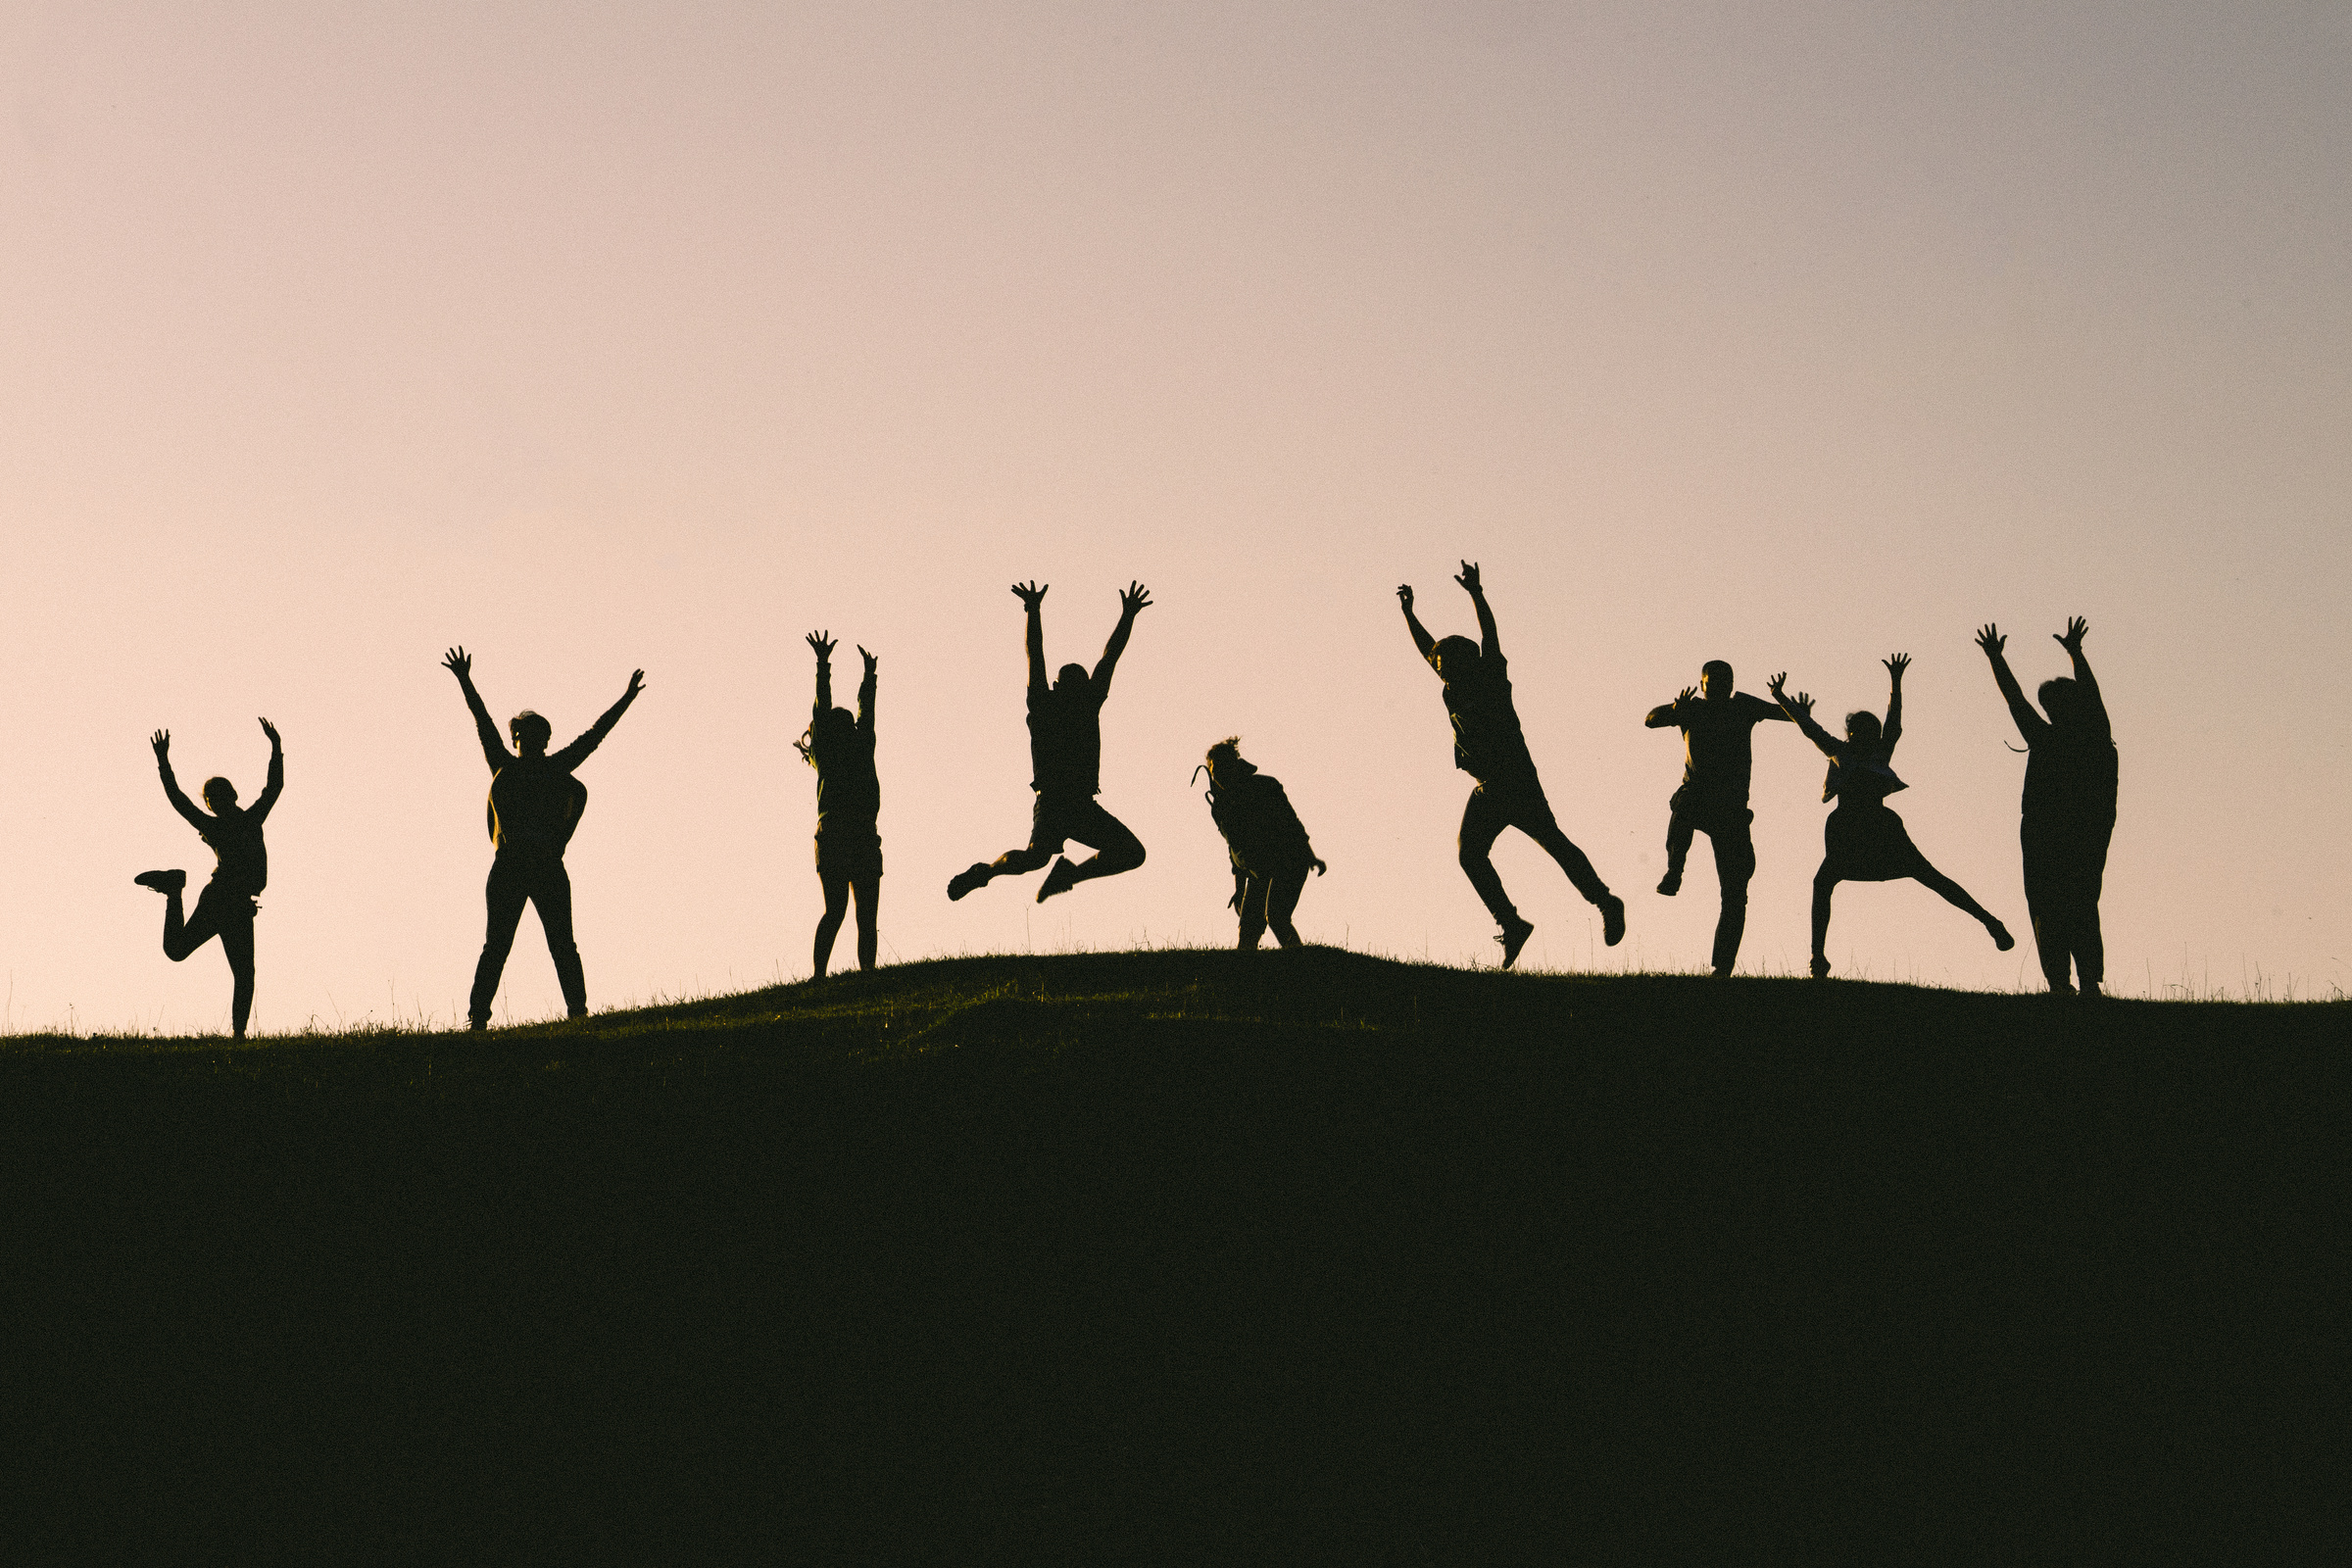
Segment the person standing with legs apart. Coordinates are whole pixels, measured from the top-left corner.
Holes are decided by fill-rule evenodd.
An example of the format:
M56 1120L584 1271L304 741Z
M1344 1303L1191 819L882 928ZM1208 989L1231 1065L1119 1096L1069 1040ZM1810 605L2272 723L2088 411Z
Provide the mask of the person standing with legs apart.
M864 665L857 714L831 706L830 655L837 644L825 632L812 632L806 638L815 655L815 694L810 724L795 749L817 773L818 825L815 836L815 860L824 899L824 910L814 933L813 977L825 977L833 945L855 890L858 911L858 956L861 970L876 966L878 893L883 862L878 828L879 790L875 764L876 657L858 648Z
M1559 828L1543 790L1515 710L1506 662L1476 564L1465 562L1455 579L1473 599L1483 641L1454 636L1434 641L1415 616L1413 587L1401 584L1396 591L1413 643L1440 677L1454 736L1455 765L1478 781L1465 808L1458 836L1459 863L1499 927L1503 968L1510 968L1536 927L1519 916L1491 862L1491 848L1505 827L1518 827L1554 858L1578 892L1601 911L1605 944L1615 946L1624 935L1624 906L1595 873L1588 858Z
M140 873L133 881L167 895L163 949L170 960L179 963L217 935L232 973L231 1020L234 1039L246 1037L254 990L254 919L260 908L256 900L268 883L268 861L263 827L283 789L283 755L279 734L266 717L259 721L271 746L265 789L250 808L239 808L235 787L223 776L209 779L200 790L211 811L197 808L178 787L169 756L170 731L156 730L151 739L164 790L172 807L217 854L217 868L197 902L193 915L183 919L184 869L157 870Z
M1977 636L2030 753L2020 812L2025 891L2041 967L2053 995L2071 994L2070 966L2084 998L2099 998L2103 975L2103 945L2098 906L2117 807L2119 760L2100 690L2082 649L2088 622L2075 616L2055 639L2069 654L2075 675L2042 682L2037 693L2047 719L2027 702L2004 657L2005 638L1989 623Z
M1736 692L1733 666L1721 660L1705 662L1699 689L1685 688L1672 703L1655 708L1645 718L1646 727L1679 726L1686 739L1686 766L1682 783L1670 801L1666 871L1656 891L1668 898L1678 894L1694 833L1708 834L1718 876L1722 904L1711 955L1712 971L1719 979L1731 975L1744 931L1748 886L1756 865L1750 826L1754 817L1748 802L1752 763L1752 730L1759 721L1788 721L1779 705Z
M1031 837L1024 848L1006 852L994 862L976 862L949 882L948 898L957 901L998 875L1025 873L1054 862L1036 898L1040 904L1085 880L1126 872L1145 863L1146 849L1130 830L1099 804L1101 710L1137 615L1152 604L1147 589L1135 581L1121 595L1121 615L1092 675L1081 663L1064 664L1049 686L1043 649L1041 603L1049 588L1032 583L1012 585L1026 615L1027 704L1036 797ZM1071 839L1099 852L1082 863L1055 857Z
M1230 905L1240 915L1239 946L1242 951L1254 951L1269 924L1283 949L1303 946L1291 918L1310 870L1321 876L1328 868L1314 854L1308 836L1279 781L1262 773L1238 754L1238 736L1227 738L1208 749L1203 765L1211 776L1207 798L1213 819L1227 843L1236 888Z
M1830 760L1822 799L1838 803L1825 823L1825 858L1815 877L1812 906L1812 977L1827 978L1826 943L1834 889L1838 882L1915 879L1983 923L2000 952L2016 946L2009 931L1963 889L1932 865L1912 842L1900 817L1885 805L1887 796L1908 787L1890 768L1890 756L1901 735L1901 681L1910 658L1899 653L1882 662L1890 674L1890 697L1885 722L1864 710L1847 714L1845 740L1833 739L1812 717L1812 698L1802 691L1792 698L1785 691L1787 673L1776 674L1768 685L1775 699Z
M443 662L460 683L493 777L487 805L488 831L497 849L486 886L487 929L469 999L469 1028L484 1031L525 902L537 908L569 1017L587 1015L583 970L573 936L570 886L563 856L584 810L587 791L572 775L644 689L643 670L634 671L622 696L591 728L559 753L547 753L553 726L533 710L518 712L509 725L515 751L506 749L470 677L470 658L463 648L452 648Z

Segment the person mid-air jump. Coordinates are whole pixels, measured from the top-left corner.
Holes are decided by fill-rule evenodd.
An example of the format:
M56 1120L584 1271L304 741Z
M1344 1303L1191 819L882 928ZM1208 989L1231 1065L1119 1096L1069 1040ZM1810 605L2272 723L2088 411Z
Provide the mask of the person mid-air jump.
M1579 893L1601 911L1605 944L1615 946L1624 934L1624 905L1596 875L1588 858L1560 829L1545 797L1515 711L1507 668L1476 563L1465 562L1455 580L1472 596L1483 642L1455 635L1434 641L1415 616L1413 587L1401 584L1396 591L1414 645L1440 677L1454 736L1455 765L1478 781L1465 808L1457 840L1460 865L1500 928L1503 968L1511 967L1535 927L1520 917L1491 861L1491 849L1504 827L1518 827L1554 858Z
M1901 735L1901 681L1910 658L1899 653L1882 662L1890 674L1890 698L1885 721L1865 710L1847 714L1845 740L1834 739L1812 717L1812 698L1802 691L1792 698L1785 691L1787 673L1776 674L1768 685L1775 699L1830 760L1822 799L1838 802L1825 823L1825 858L1815 877L1812 906L1812 975L1819 980L1830 973L1826 945L1834 888L1841 880L1881 881L1914 878L1983 923L2000 952L2016 946L2007 928L1956 883L1934 867L1912 842L1900 817L1885 805L1887 796L1908 787L1890 768L1890 756Z
M1706 832L1711 842L1721 896L1721 907L1712 949L1712 970L1718 978L1731 975L1743 933L1749 885L1756 863L1750 828L1754 816L1748 803L1752 764L1752 729L1760 721L1787 721L1788 716L1778 705L1736 691L1732 664L1719 660L1704 663L1700 688L1685 688L1674 702L1655 708L1645 718L1646 727L1679 727L1686 738L1686 765L1682 783L1671 799L1665 873L1656 891L1669 898L1679 893L1694 833Z
M1152 604L1147 589L1137 582L1121 594L1121 615L1092 675L1079 663L1064 664L1049 686L1044 656L1041 605L1048 588L1032 582L1011 587L1026 612L1027 703L1035 797L1030 842L991 862L976 862L949 882L949 899L957 901L998 875L1025 873L1054 862L1036 898L1040 904L1083 881L1135 869L1147 856L1141 840L1098 803L1101 744L1101 710L1137 615ZM1071 839L1099 852L1083 862L1054 858Z
M864 970L876 965L878 894L883 861L878 827L879 791L875 763L876 656L858 648L864 666L857 714L832 706L830 657L837 643L824 632L811 632L806 639L815 654L815 692L809 727L795 749L817 773L818 823L815 836L815 860L825 903L813 939L813 975L821 980L826 974L834 942L855 890L857 900L858 964Z
M2056 639L2070 656L2075 676L2045 681L2037 690L2046 720L2026 700L2004 657L2005 639L1993 624L1983 627L1977 638L2030 752L2020 811L2025 890L2041 966L2053 995L2070 994L2070 962L2083 998L2097 998L2103 978L2103 943L2098 908L2107 855L2117 816L2118 756L2100 690L2082 649L2088 622L2076 616Z
M1234 875L1234 895L1229 904L1240 915L1239 948L1254 951L1269 924L1283 949L1303 945L1291 919L1310 870L1321 876L1326 870L1279 781L1239 756L1237 735L1208 748L1203 765L1211 777L1207 799L1214 821L1226 842Z
M178 787L169 756L170 731L158 730L150 737L164 789L172 806L217 854L217 868L198 900L193 915L183 919L184 869L141 872L133 881L167 895L163 947L169 959L178 963L217 934L232 973L231 1020L234 1039L246 1037L254 990L254 920L259 908L256 899L268 884L268 860L263 826L283 789L283 754L278 732L266 717L259 721L271 746L266 785L251 807L239 808L235 787L224 777L209 778L200 791L211 811L199 809Z
M553 728L541 715L527 710L514 715L510 727L515 751L506 749L470 677L470 658L463 648L452 648L443 661L459 680L493 777L487 806L488 829L497 850L486 886L487 929L469 999L469 1027L478 1031L488 1028L491 1006L526 901L538 909L569 1018L586 1016L584 974L573 937L570 887L563 857L584 808L587 791L572 775L644 689L643 670L633 671L622 697L569 746L552 755L546 750Z

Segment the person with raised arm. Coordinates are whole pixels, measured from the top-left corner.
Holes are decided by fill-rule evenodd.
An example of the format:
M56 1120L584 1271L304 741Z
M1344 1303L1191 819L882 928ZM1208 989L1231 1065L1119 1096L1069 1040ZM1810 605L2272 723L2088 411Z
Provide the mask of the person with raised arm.
M1234 894L1228 905L1240 914L1239 949L1253 952L1270 925L1282 949L1303 946L1291 918L1311 869L1318 877L1327 871L1280 782L1239 756L1237 735L1208 748L1203 764L1211 783L1206 795L1214 821L1227 845L1234 877Z
M976 862L949 882L948 898L957 901L999 875L1026 873L1054 861L1036 897L1039 904L1084 881L1132 870L1145 862L1147 851L1133 833L1099 803L1102 708L1138 613L1152 604L1147 588L1135 581L1121 595L1121 614L1093 672L1080 663L1064 664L1049 686L1044 654L1041 604L1049 588L1032 582L1011 586L1024 608L1026 620L1027 703L1035 798L1029 843L991 861ZM1080 863L1057 856L1071 839L1098 851Z
M2021 840L2025 891L2041 967L2053 996L2073 994L2069 966L2083 998L2098 998L2103 980L2103 941L2098 910L2104 868L2116 819L2119 763L2107 710L2082 648L2088 622L2071 617L2063 634L2052 634L2068 654L2075 673L2043 682L2036 692L2047 717L2028 703L2005 659L2005 637L1990 623L1976 636L2030 753L2021 802Z
M211 777L200 789L209 811L196 807L178 787L170 758L171 732L159 729L150 738L166 798L216 854L218 863L191 915L183 918L184 869L155 870L138 874L133 881L167 896L163 948L168 958L179 963L217 935L232 974L231 1023L234 1039L246 1038L255 985L254 921L259 909L257 899L269 882L264 825L284 788L283 756L279 733L266 717L259 722L271 747L265 788L250 807L239 808L237 791L225 777Z
M1712 971L1718 978L1731 975L1744 931L1748 884L1757 866L1750 829L1754 814L1748 803L1752 764L1752 730L1757 723L1789 719L1779 705L1736 692L1733 665L1718 659L1704 663L1699 688L1684 688L1675 701L1652 710L1645 718L1646 727L1679 727L1686 738L1686 764L1682 783L1671 799L1666 847L1666 871L1656 891L1669 898L1679 893L1694 832L1709 836L1719 881L1721 907L1712 947Z
M458 679L493 777L487 802L487 825L497 852L486 883L487 932L468 1000L469 1028L477 1032L488 1028L491 1008L525 903L537 908L569 1018L587 1015L583 968L573 936L570 882L563 858L584 809L587 790L572 776L644 689L644 671L633 671L623 695L591 728L558 753L547 752L553 725L528 709L511 719L512 752L503 742L470 677L470 658L462 647L449 649L443 662Z
M1516 714L1506 662L1477 564L1465 561L1455 580L1471 596L1481 630L1480 643L1457 635L1434 641L1415 615L1413 587L1400 584L1396 592L1414 646L1440 677L1454 738L1454 764L1477 781L1465 807L1458 837L1458 862L1499 927L1503 968L1510 968L1535 929L1513 906L1491 860L1491 849L1505 827L1517 827L1550 854L1579 893L1601 911L1605 944L1615 946L1624 935L1624 905L1599 878L1586 855L1560 830L1545 797Z
M878 895L883 866L878 826L879 791L875 764L877 658L859 646L863 668L857 713L832 706L830 658L836 642L820 630L806 637L815 656L815 696L808 729L795 745L804 760L816 771L818 822L814 842L816 866L824 899L824 911L816 927L813 948L813 976L825 977L833 946L855 890L858 913L858 954L861 970L876 967Z
M1845 739L1832 738L1812 717L1813 701L1807 693L1787 694L1787 673L1775 674L1768 686L1775 700L1830 760L1822 799L1838 803L1825 823L1825 858L1813 881L1811 975L1818 980L1830 974L1826 946L1834 889L1838 882L1915 879L1983 923L1998 951L2010 951L2016 944L2004 925L1956 883L1934 867L1912 842L1901 818L1885 804L1887 796L1908 787L1890 768L1891 754L1901 736L1902 677L1911 660L1899 653L1883 662L1890 676L1890 697L1885 721L1865 710L1847 714Z

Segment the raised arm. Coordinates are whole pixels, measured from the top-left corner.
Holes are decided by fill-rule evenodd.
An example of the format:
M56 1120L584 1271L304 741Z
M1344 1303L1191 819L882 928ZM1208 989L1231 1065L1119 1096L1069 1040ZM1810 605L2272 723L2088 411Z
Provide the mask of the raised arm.
M2078 704L2082 716L2101 737L2111 737L2111 725L2099 687L2083 653L2082 644L2088 628L2084 617L2071 617L2066 632L2053 635L2069 655L2078 687Z
M877 658L859 646L858 651L863 662L863 672L858 695L858 724L860 729L870 734L875 728L875 703L877 688Z
M1676 726L1679 722L1680 710L1683 705L1693 700L1696 695L1696 688L1685 687L1673 702L1655 708L1645 716L1644 725L1651 728Z
M603 714L590 729L550 760L565 770L575 767L593 752L644 689L643 670L633 671L622 697Z
M1838 757L1839 745L1812 717L1813 701L1808 693L1799 692L1792 698L1785 690L1787 674L1783 672L1773 676L1768 686L1774 700L1788 718L1796 723L1802 733L1827 755Z
M1408 584L1398 586L1396 593L1410 634L1421 658L1426 662L1433 657L1435 646L1434 640L1419 621L1414 612L1414 589Z
M1025 646L1028 676L1028 692L1034 699L1051 689L1044 660L1041 605L1050 585L1041 586L1033 581L1013 584L1011 590L1021 601L1025 612Z
M282 745L278 730L265 717L259 721L270 742L271 751L265 787L247 813L249 818L258 823L265 820L282 792L284 782Z
M1151 606L1148 589L1132 579L1130 587L1121 594L1121 616L1106 642L1103 654L1094 673L1094 688L1098 698L1105 694L1115 671L1116 664L1128 643L1134 622L1141 610Z
M1482 655L1491 659L1500 653L1495 621L1483 590L1479 564L1465 561L1455 579L1472 598L1482 636Z
M806 639L815 656L814 699L812 709L812 720L821 715L832 707L830 676L830 656L836 644L825 631L815 631L807 635Z
M1901 737L1902 689L1901 684L1903 675L1910 662L1908 654L1899 653L1883 662L1890 676L1890 696L1882 733L1883 747L1889 755Z
M2015 723L2030 747L2040 741L2048 723L2028 701L2005 659L2005 636L1999 633L1995 624L1987 623L1977 633L1976 642L1987 657L1996 684L2008 707Z
M154 751L162 783L168 799L175 810L201 833L213 825L213 819L194 805L178 786L169 757L170 731L158 729L151 737L151 745Z
M487 764L495 772L510 764L514 760L491 718L470 678L470 658L461 646L448 650L443 662L455 674L475 722Z

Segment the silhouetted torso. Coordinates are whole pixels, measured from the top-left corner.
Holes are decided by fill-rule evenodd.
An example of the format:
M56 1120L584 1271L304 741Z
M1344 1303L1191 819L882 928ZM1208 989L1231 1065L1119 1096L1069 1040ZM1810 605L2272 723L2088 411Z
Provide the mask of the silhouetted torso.
M813 754L818 775L817 804L819 832L871 827L878 821L879 790L875 761L875 735L870 729L858 728L828 741L824 748Z
M1442 692L1453 731L1455 765L1484 783L1533 783L1537 773L1515 710L1505 657L1489 653L1467 674L1444 681Z
M1264 876L1301 870L1314 861L1310 840L1279 781L1262 773L1250 773L1235 779L1211 797L1212 817L1227 841L1233 866L1244 873Z
M228 812L212 816L210 826L198 828L203 841L217 854L217 866L212 879L230 893L257 897L268 885L268 858L263 828L269 806L258 804L251 811L232 808Z
M1033 769L1032 788L1043 795L1089 797L1098 794L1101 751L1101 712L1106 688L1098 682L1081 692L1031 688L1027 700Z
M2028 733L2029 756L2022 800L2023 818L2028 825L2065 831L2111 829L2116 816L2119 767L2118 755L2102 710L2093 720L2045 725L2038 733Z
M1783 718L1779 706L1741 692L1725 702L1694 699L1673 705L1674 720L1686 737L1687 747L1683 788L1695 803L1744 807L1749 795L1752 773L1752 730L1757 723Z
M501 851L561 857L576 825L586 791L570 773L585 755L565 760L567 753L534 758L511 757L495 773L488 797L489 834Z
M1861 808L1882 806L1887 797L1908 787L1891 769L1890 758L1899 735L1863 744L1849 739L1833 741L1822 799L1840 802L1840 806Z

